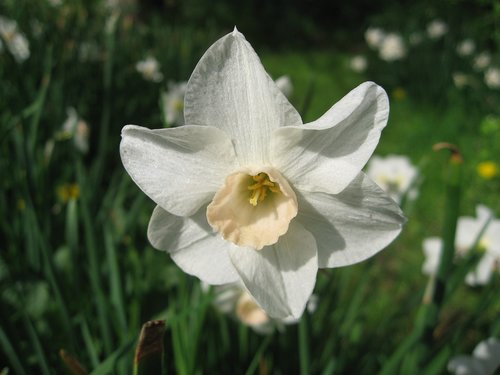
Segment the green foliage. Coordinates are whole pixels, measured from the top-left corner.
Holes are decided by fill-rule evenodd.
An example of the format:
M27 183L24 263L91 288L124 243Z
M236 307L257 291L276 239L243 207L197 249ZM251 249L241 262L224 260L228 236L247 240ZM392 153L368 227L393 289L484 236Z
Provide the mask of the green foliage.
M2 1L0 14L15 20L29 41L31 57L19 64L5 46L0 55L0 174L0 210L2 214L0 256L0 362L17 374L61 374L66 368L58 353L62 348L93 374L129 374L133 365L134 347L144 321L165 318L164 362L169 373L274 373L371 374L375 373L442 374L449 359L459 353L469 353L478 341L500 333L498 321L499 299L494 297L500 281L497 273L488 286L471 288L462 283L465 276L477 263L477 258L466 259L450 270L451 290L434 311L422 304L427 278L421 274L423 237L441 234L447 207L443 158L431 151L434 143L445 140L458 145L464 157L461 203L463 213L471 214L476 203L485 203L499 215L499 176L486 180L477 174L478 163L490 160L498 164L500 124L498 91L460 91L453 87L449 72L457 64L451 52L454 42L464 35L451 35L440 45L424 45L417 51L421 59L398 63L389 71L377 65L362 76L348 70L349 53L359 47L359 37L347 27L327 30L333 34L327 38L310 17L301 17L301 4L282 20L276 40L264 44L269 31L249 16L238 25L252 43L253 34L264 65L274 78L288 73L294 85L293 104L302 111L304 122L317 118L354 86L369 78L386 85L392 102L391 117L377 150L378 154L406 154L419 166L424 177L419 196L408 216L409 222L399 239L375 258L352 267L319 271L315 292L319 297L317 311L305 315L301 322L264 337L213 309L213 295L202 290L199 281L181 272L166 254L156 251L147 243L146 229L153 206L124 171L119 158L120 130L124 124L134 123L153 128L161 126L160 92L167 89L166 82L186 80L205 49L235 25L229 25L234 5L222 3L208 10L206 1L164 2L159 14L154 4L126 7L116 14L99 1L67 0L53 7L48 1ZM72 106L90 131L88 153L75 148L75 134L65 135L62 127ZM469 5L478 12L466 27L477 31L482 44L494 43L478 25L485 19L498 27L498 8L493 19L480 9L492 7L488 1ZM149 55L158 58L164 79L161 83L147 81L136 71L135 64ZM298 23L306 36L298 45L318 40L323 48L269 50L276 43L295 45L283 39ZM386 13L373 19L393 26L404 10L388 0ZM372 3L358 0L341 11L364 26L367 18L353 14L355 5ZM285 11L267 5L266 20ZM435 51L443 47L447 53L433 61ZM394 94L397 87L409 93L404 99ZM341 41L336 47L323 45L330 38ZM215 21L198 23L208 11ZM422 334L421 326L431 329L431 338ZM446 73L440 81L432 79ZM427 87L433 99L427 98Z

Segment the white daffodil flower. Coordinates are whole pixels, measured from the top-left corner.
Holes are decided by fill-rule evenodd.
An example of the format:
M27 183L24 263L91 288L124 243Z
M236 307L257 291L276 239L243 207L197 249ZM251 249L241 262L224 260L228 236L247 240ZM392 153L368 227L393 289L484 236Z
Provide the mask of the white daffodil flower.
M380 28L374 27L369 27L365 32L364 36L367 43L369 47L373 49L377 49L381 47L382 43L386 36L386 32Z
M445 35L448 31L448 27L446 23L441 20L437 19L432 21L427 25L427 35L432 39L438 39Z
M163 80L163 75L160 70L160 65L157 59L153 57L149 56L149 57L136 63L136 70L142 75L144 79L154 82L159 82Z
M471 271L466 277L466 283L471 286L487 284L490 280L494 271L500 266L500 220L494 219L493 211L482 205L476 206L476 218L470 217L460 217L457 224L456 240L455 245L459 253L468 252L480 235L478 247L483 254L475 270Z
M464 57L469 56L474 52L476 47L475 43L472 39L468 38L458 43L457 48L457 52L460 56Z
M399 204L403 196L407 195L411 199L415 199L418 193L413 186L419 174L417 168L413 166L409 158L405 156L395 155L389 155L384 158L377 156L373 156L368 163L367 171L367 175L373 180Z
M90 130L88 124L78 116L78 114L73 106L66 109L67 117L65 121L62 126L62 130L57 135L57 139L73 139L74 144L77 150L83 153L87 153L89 148L89 142Z
M474 58L473 64L473 68L477 71L483 71L489 67L491 63L491 56L489 52L485 51L484 51L480 53Z
M474 349L472 356L461 355L453 357L448 364L448 371L456 375L494 375L499 368L500 364L500 341L497 339L492 337L480 342Z
M285 75L278 77L275 81L276 84L279 90L288 98L290 98L293 92L293 85L291 80L289 76Z
M496 67L491 67L486 70L484 77L484 80L487 86L491 88L496 89L500 88L500 69Z
M407 53L405 44L403 39L400 34L393 33L389 33L383 38L379 51L379 57L385 61L390 62L403 59Z
M423 250L425 258L424 263L422 267L422 273L429 276L436 275L439 265L441 255L442 251L442 239L438 237L432 237L424 239L423 244Z
M452 74L452 78L455 86L456 87L460 89L468 85L469 84L471 80L469 76L461 72L455 72Z
M349 62L349 65L352 70L358 73L362 73L363 72L367 69L368 63L366 57L362 55L356 55L351 58Z
M366 82L349 93L316 121L306 124L266 72L254 50L237 29L212 45L198 63L187 85L184 110L186 126L154 130L132 125L123 127L120 150L122 161L127 171L139 187L157 204L149 224L148 237L154 248L168 251L173 259L185 272L213 285L241 281L262 308L273 318L300 317L313 290L318 269L346 266L367 259L388 245L400 232L405 219L397 204L361 171L372 153L387 122L389 107L386 91L371 82Z
M178 126L184 124L184 117L183 113L184 109L184 98L187 86L187 82L182 82L176 83L172 81L168 83L168 91L161 94L161 99L165 122L170 126Z
M486 207L479 204L476 208L476 218L463 216L458 219L455 241L455 250L457 256L462 257L469 251L479 238L478 246L480 251L483 253L477 267L472 271L468 273L465 280L468 285L474 286L487 284L490 280L494 271L500 266L500 220L493 219L493 213ZM425 256L425 261L422 270L423 273L429 275L436 275L442 250L442 239L435 237L427 238L423 243L423 248Z
M16 61L17 63L21 63L28 59L30 55L29 42L23 33L18 30L18 26L16 21L7 18L0 15L0 36L4 41L8 49Z
M214 299L214 305L218 311L224 314L231 315L238 319L241 323L250 327L256 332L262 334L267 334L271 333L275 330L282 331L286 325L299 323L299 319L290 318L286 319L272 319L258 304L241 282L237 282L229 284L219 285L213 287ZM307 304L307 309L309 313L313 313L316 309L318 301L318 297L314 294L312 294ZM202 289L208 289L204 285Z

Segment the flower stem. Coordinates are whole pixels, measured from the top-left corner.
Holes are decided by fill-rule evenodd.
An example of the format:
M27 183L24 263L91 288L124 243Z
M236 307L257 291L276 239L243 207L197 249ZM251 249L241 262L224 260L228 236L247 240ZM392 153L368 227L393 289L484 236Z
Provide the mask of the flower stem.
M308 327L308 314L306 311L299 322L298 332L299 336L299 347L300 369L300 375L307 375L310 371L309 350Z
M453 153L449 160L446 193L445 213L443 231L443 247L439 264L438 272L431 293L431 300L424 299L424 303L429 302L432 306L430 310L432 313L428 315L425 323L424 338L428 345L432 340L432 333L437 323L439 312L443 304L447 291L447 282L450 278L455 250L455 238L457 222L459 214L461 175L463 160L460 153L457 148L451 145L440 145L435 145L435 149L447 148Z

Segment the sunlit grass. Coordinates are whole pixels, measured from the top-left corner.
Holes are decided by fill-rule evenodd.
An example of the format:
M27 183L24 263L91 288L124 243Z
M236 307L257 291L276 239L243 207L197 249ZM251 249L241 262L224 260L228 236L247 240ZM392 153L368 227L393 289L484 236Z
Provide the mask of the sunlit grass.
M448 156L431 150L435 143L445 141L458 145L464 158L460 214L472 215L476 204L484 203L499 214L498 177L486 180L476 172L478 162L490 159L498 163L495 120L485 123L488 113L468 104L467 96L453 91L443 93L443 100L436 105L408 93L398 100L390 87L391 116L375 154L405 154L421 169L422 181L417 201L407 210L408 222L399 239L376 257L353 267L320 271L315 292L319 297L318 308L298 324L264 337L239 322L219 313L212 307L213 295L202 291L198 280L182 273L166 254L155 250L147 243L146 228L154 204L134 185L120 163L118 147L121 127L130 122L154 128L161 127L160 92L169 80L185 81L204 50L223 32L176 28L161 23L159 19L149 25L121 16L113 32L104 28L107 17L95 10L86 14L81 6L68 7L67 23L61 23L58 13L40 5L40 18L48 28L40 41L31 43L31 57L21 66L4 50L0 64L0 122L2 236L0 255L0 364L17 374L62 373L64 366L58 354L63 348L95 374L131 373L133 348L143 323L154 318L166 319L165 364L171 373L267 373L292 372L332 374L375 374L387 365L415 327L428 278L421 273L423 260L422 239L443 233L446 195ZM429 363L417 363L420 359L405 352L400 373L415 373L423 367L431 373L443 373L448 359L457 353L467 353L482 339L500 334L498 288L498 272L489 285L471 288L459 280L453 293L445 302L430 344ZM346 93L366 79L380 83L377 76L355 74L348 68L349 54L338 50L287 50L277 53L261 50L262 63L274 78L289 74L295 87L290 101L303 113L304 123L317 118ZM83 155L70 140L56 140L71 105L90 126L90 151ZM149 54L156 55L166 79L160 84L146 82L135 69L135 63ZM95 41L101 52L95 61L80 62L76 46L87 40ZM15 12L21 26L28 30L31 12ZM48 156L47 144L54 140L54 148Z

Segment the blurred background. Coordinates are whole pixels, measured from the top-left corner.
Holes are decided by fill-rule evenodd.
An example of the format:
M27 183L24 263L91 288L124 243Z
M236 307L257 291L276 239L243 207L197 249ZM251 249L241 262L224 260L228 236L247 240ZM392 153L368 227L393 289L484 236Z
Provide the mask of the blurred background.
M500 335L500 277L499 177L500 149L500 2L491 0L397 1L354 0L342 3L323 0L230 1L178 0L2 0L0 7L0 190L1 234L0 255L0 374L131 374L135 348L142 324L153 319L166 319L163 356L164 373L355 374L431 374L458 373L455 356L467 354L469 361L479 360L471 354L478 343ZM201 56L218 39L236 27L254 47L266 69L307 122L316 119L357 85L370 79L385 88L391 100L390 120L366 172L401 205L409 221L397 240L373 259L351 267L319 271L314 297L300 322L275 321L247 301L243 290L234 287L210 288L180 271L166 254L153 249L147 241L146 228L154 205L127 176L119 157L120 131L126 123L155 128L183 125L183 97L187 80ZM437 274L442 236L456 238L442 300L429 293ZM432 150L439 141L454 144L452 155L464 161L458 167L450 161L450 152ZM458 168L461 180L452 173Z

